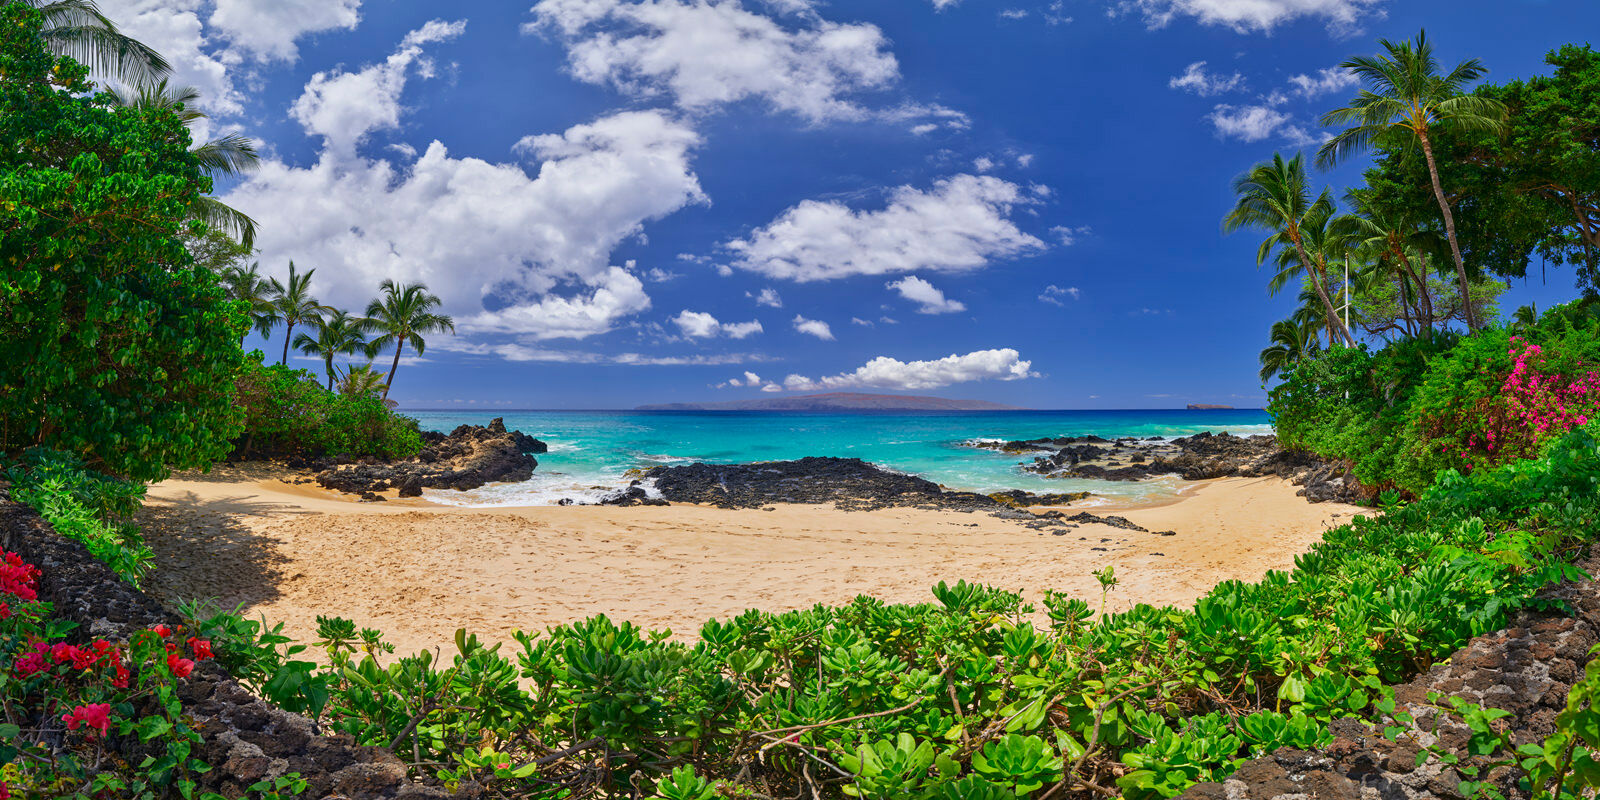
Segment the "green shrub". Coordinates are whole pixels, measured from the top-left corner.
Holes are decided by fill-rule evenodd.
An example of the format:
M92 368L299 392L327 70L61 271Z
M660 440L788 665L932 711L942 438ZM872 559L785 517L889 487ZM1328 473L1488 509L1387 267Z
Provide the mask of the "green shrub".
M103 562L124 579L137 586L151 568L154 556L129 518L138 510L145 492L144 485L108 476L91 470L76 455L43 449L25 451L17 463L0 473L12 485L11 494L14 499L35 509L62 535L84 545L92 555Z
M448 785L474 780L507 797L655 797L776 796L1002 800L1045 793L1119 793L1133 800L1173 797L1195 782L1225 778L1246 759L1285 746L1327 745L1333 718L1377 715L1394 702L1385 685L1406 680L1481 634L1500 628L1552 581L1581 575L1571 562L1600 527L1600 421L1555 440L1543 456L1465 475L1448 469L1418 500L1331 530L1287 572L1271 572L1258 583L1224 582L1189 609L1142 606L1097 618L1084 601L1046 593L1047 627L1031 624L1033 608L1012 592L963 583L936 586L930 603L893 606L872 598L784 613L751 612L705 624L692 644L601 616L516 638L507 651L459 631L454 655L423 654L390 660L380 634L339 619L319 619L320 646L331 663L264 691L290 704L325 696L324 723L364 744L392 747ZM219 658L255 663L259 628L228 636L230 624L214 621L197 625L216 639Z
M236 457L317 457L330 456L404 458L415 454L423 447L416 420L396 414L376 398L341 395L327 391L309 372L280 365L262 366L260 352L256 352L241 371L235 385L235 399L244 414L244 428L235 442Z
M169 468L203 467L224 455L239 423L227 390L243 358L238 342L248 326L241 305L228 300L213 274L194 265L181 236L205 229L190 221L193 202L212 187L188 148L190 135L175 113L119 107L109 94L93 94L86 67L44 51L40 34L41 16L26 3L5 3L0 14L0 170L0 456L39 446L75 453L96 469L142 481L164 478Z

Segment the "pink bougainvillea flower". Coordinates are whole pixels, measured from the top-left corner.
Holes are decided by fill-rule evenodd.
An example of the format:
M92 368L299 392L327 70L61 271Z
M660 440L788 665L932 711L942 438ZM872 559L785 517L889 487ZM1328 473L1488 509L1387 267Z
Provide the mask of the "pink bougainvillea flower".
M189 676L194 669L195 663L191 660L180 657L177 653L170 653L167 658L167 664L173 675L179 678L185 678Z
M97 730L103 735L109 731L111 706L105 703L78 706L68 713L63 715L63 719L69 730L76 730L80 727L87 727Z
M172 634L172 630L167 626L163 624L157 624L149 629L154 632L159 636L163 638L167 638Z

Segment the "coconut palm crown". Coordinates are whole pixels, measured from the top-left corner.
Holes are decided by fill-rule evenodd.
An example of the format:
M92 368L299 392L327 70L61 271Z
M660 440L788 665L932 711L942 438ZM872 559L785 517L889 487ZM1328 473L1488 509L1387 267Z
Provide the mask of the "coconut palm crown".
M392 280L385 280L381 285L382 296L369 304L365 314L371 321L372 329L380 333L371 343L372 352L377 352L394 345L395 353L385 384L383 398L387 399L404 347L409 343L419 355L424 353L426 344L423 334L438 332L454 333L453 319L447 315L438 314L432 311L442 305L441 299L430 293L423 283L399 285Z
M41 35L48 50L56 55L70 57L88 67L97 74L131 85L140 85L160 79L172 71L170 64L155 50L120 32L114 23L102 13L94 0L21 0L41 12L44 24Z
M275 277L269 281L273 294L272 307L273 325L280 321L286 325L283 352L280 363L286 364L288 351L293 337L294 327L303 324L314 324L327 309L312 297L309 290L309 284L316 270L312 269L302 274L297 274L295 265L291 260L287 283L281 283Z

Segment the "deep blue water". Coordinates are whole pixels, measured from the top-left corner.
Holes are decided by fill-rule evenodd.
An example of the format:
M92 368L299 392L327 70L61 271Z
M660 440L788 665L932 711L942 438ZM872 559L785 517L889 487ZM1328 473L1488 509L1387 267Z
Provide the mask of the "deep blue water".
M697 461L728 463L793 459L808 456L856 457L892 469L922 476L951 488L989 492L1015 488L1037 491L1090 491L1119 499L1170 493L1177 485L1174 480L1134 483L1044 479L1017 468L1027 458L973 448L966 443L984 439L1006 440L1073 435L1172 437L1202 432L1271 433L1268 415L1262 410L1120 410L1116 411L1039 411L835 414L749 412L523 411L406 411L426 428L446 432L460 424L485 424L495 416L503 416L507 427L533 435L551 445L531 482L488 487L466 493L441 493L429 499L472 505L532 505L552 503L562 498L591 499L626 483L626 470Z

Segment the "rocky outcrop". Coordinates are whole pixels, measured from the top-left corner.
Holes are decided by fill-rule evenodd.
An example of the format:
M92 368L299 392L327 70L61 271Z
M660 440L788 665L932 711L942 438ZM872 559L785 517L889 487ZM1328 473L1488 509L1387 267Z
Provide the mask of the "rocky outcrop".
M1111 441L1095 436L1051 438L997 443L981 443L976 446L1017 454L1038 453L1023 469L1046 477L1116 481L1139 481L1167 475L1176 475L1186 480L1203 480L1224 477L1281 477L1303 487L1300 493L1312 502L1332 501L1354 503L1370 501L1374 494L1359 484L1343 464L1280 448L1274 436L1239 437L1228 433L1204 433L1172 440L1124 438Z
M1468 645L1412 681L1395 688L1396 708L1413 716L1411 723L1386 717L1378 727L1347 719L1333 722L1334 744L1325 750L1312 752L1286 748L1247 763L1224 782L1193 785L1183 796L1186 800L1365 800L1372 797L1387 800L1461 800L1462 767L1483 767L1489 759L1469 751L1470 731L1453 715L1440 710L1450 696L1511 713L1502 722L1517 745L1540 741L1551 734L1573 684L1582 678L1591 647L1600 641L1600 582L1586 580L1559 584L1543 594L1553 607L1567 606L1572 612L1523 613L1509 628L1473 639ZM1504 797L1526 797L1508 770L1493 780ZM1456 755L1460 763L1453 767L1437 757L1417 758L1428 748ZM1594 575L1600 559L1579 564Z
M387 748L356 745L350 736L320 734L308 718L279 709L254 696L214 662L203 662L178 687L185 714L203 737L193 754L213 768L197 777L200 791L242 798L250 784L295 772L308 782L307 790L299 797L353 800L434 800L482 798L482 788L470 782L454 793L413 782L403 761ZM39 599L51 603L54 618L77 624L73 634L83 641L96 637L122 642L135 631L161 624L176 627L181 621L152 599L126 583L78 543L62 538L30 508L11 502L0 481L0 546L40 568ZM114 741L124 758L136 762L143 756L138 741L130 737Z
M507 431L501 418L496 418L487 426L462 425L448 435L429 432L424 437L426 445L416 457L402 461L385 464L361 463L337 465L319 472L315 477L318 484L326 488L360 495L367 500L383 500L375 493L397 488L401 497L420 496L424 488L468 490L490 483L524 481L531 478L538 464L533 455L548 452L543 442L518 431Z

